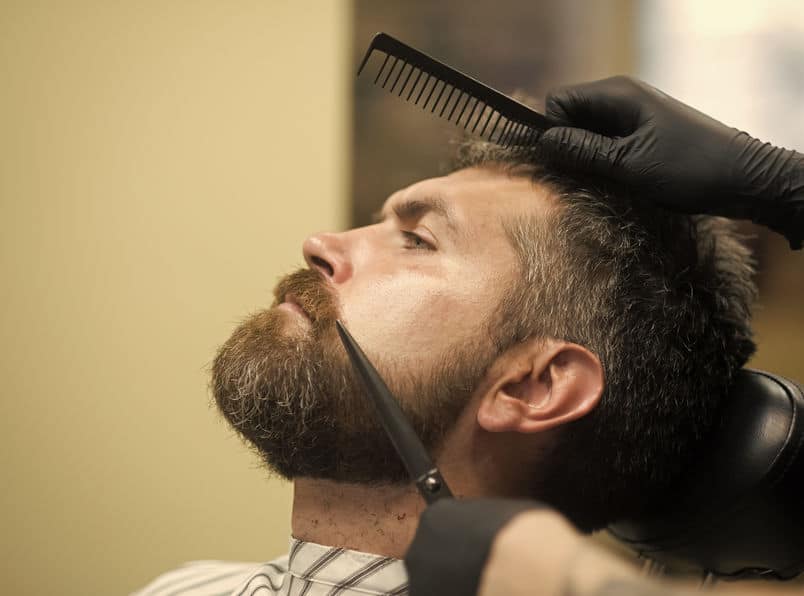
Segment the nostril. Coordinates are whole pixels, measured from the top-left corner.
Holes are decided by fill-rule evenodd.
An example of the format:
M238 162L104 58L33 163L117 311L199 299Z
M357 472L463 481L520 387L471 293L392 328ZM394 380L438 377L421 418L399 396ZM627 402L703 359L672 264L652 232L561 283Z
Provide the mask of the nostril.
M317 256L312 256L311 259L313 265L318 268L322 270L328 277L332 277L334 273L333 267L325 260Z

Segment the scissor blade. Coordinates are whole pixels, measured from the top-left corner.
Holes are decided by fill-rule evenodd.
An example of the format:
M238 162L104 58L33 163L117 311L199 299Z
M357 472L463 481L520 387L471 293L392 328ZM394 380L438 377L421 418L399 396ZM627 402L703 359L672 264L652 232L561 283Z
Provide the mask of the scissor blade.
M377 409L381 423L411 477L428 503L443 497L452 497L451 492L403 412L397 401L375 368L354 339L340 321L336 321L336 326L342 342L354 366L366 387Z

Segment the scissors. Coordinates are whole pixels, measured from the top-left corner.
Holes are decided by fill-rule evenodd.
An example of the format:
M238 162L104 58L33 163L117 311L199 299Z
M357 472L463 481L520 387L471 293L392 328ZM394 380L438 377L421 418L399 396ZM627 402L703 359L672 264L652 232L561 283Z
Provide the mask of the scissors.
M377 410L378 415L386 433L401 459L418 490L428 505L440 499L453 497L447 484L405 416L399 404L373 365L340 320L336 320L336 325L339 335L353 366L362 380Z

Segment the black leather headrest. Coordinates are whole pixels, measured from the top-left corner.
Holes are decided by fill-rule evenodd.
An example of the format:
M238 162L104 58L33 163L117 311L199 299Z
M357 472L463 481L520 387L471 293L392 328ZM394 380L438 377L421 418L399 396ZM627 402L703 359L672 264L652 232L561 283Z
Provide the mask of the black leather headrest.
M760 371L742 370L738 375L718 423L708 439L701 455L661 513L646 519L619 522L609 528L614 536L647 557L665 564L693 566L722 577L768 576L786 580L804 571L804 396L800 387L788 379Z

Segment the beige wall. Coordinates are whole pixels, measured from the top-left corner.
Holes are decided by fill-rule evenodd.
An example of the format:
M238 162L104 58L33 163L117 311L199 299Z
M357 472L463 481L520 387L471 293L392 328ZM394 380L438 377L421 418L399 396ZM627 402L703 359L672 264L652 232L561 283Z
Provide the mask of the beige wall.
M178 563L197 558L266 559L287 549L289 486L265 478L257 463L209 407L205 367L238 318L269 301L275 278L301 264L300 243L310 231L344 226L351 75L349 2L323 1L43 2L0 2L0 376L0 422L2 593L123 594Z

